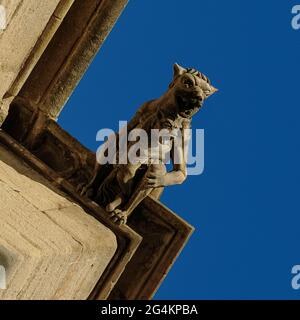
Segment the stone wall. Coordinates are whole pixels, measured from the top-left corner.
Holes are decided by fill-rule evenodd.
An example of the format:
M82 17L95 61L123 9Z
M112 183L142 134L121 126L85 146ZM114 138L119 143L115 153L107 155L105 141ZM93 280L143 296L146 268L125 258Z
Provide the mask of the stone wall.
M7 28L0 33L0 125L4 121L11 103L15 97L23 97L26 101L27 107L32 107L41 110L46 114L55 119L71 94L97 52L101 46L129 0L38 0L2 0L1 4L6 8L8 20Z
M65 194L60 194L50 186L49 182L0 144L0 264L6 268L7 278L7 290L0 290L0 300L7 299L87 299L93 289L115 253L117 246L116 238L113 232L88 214L80 207L67 198Z
M0 31L0 124L3 122L12 99L18 92L24 83L52 38L74 0L42 0L38 1L34 0L2 0L1 4L6 9L7 15L7 24L6 29Z

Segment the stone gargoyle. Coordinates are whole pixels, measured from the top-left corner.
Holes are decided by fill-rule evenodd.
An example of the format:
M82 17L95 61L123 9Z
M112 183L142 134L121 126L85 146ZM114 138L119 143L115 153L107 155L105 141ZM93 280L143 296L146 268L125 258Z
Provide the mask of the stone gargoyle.
M129 161L128 156L126 163L104 164L97 160L93 176L87 185L80 188L81 194L90 197L107 211L114 222L118 224L125 224L129 215L146 196L151 195L158 199L166 186L180 184L187 178L186 151L186 141L190 138L185 135L184 130L190 128L192 118L202 107L205 99L217 91L211 84L208 78L197 70L190 68L186 69L175 63L174 68L174 77L166 93L159 98L148 102L142 105L133 118L128 124L127 131L129 133L137 129L143 129L150 138L153 129L165 132L158 139L158 148L154 151L153 145L141 147L137 154L138 161ZM172 163L172 171L166 171L167 150L169 152ZM133 143L125 139L128 151ZM120 147L116 151L116 159L120 158ZM116 138L120 141L120 132ZM109 147L109 143L103 150ZM169 137L165 138L169 132Z

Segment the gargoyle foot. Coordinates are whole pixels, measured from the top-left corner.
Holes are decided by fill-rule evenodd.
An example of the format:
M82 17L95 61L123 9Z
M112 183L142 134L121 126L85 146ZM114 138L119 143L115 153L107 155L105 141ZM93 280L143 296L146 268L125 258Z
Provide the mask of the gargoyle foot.
M127 216L126 212L119 209L115 209L114 211L110 213L110 217L113 222L119 225L122 225L127 223Z

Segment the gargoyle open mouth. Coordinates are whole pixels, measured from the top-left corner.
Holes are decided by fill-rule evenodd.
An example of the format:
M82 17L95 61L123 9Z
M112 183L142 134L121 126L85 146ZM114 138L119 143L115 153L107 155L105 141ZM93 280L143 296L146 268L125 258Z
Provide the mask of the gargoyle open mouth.
M179 113L182 117L190 117L196 113L202 106L203 102L201 98L199 97L184 96L182 95L177 97L177 101L178 105Z

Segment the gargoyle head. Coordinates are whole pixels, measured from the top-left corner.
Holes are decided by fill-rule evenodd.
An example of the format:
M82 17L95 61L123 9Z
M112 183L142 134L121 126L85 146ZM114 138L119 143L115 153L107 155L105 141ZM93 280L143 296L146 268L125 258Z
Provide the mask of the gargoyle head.
M174 94L179 114L184 117L192 117L202 106L205 99L206 99L218 90L212 86L209 79L205 75L194 69L190 68L186 69L175 63L174 68L174 77L172 82L169 87L172 94Z

